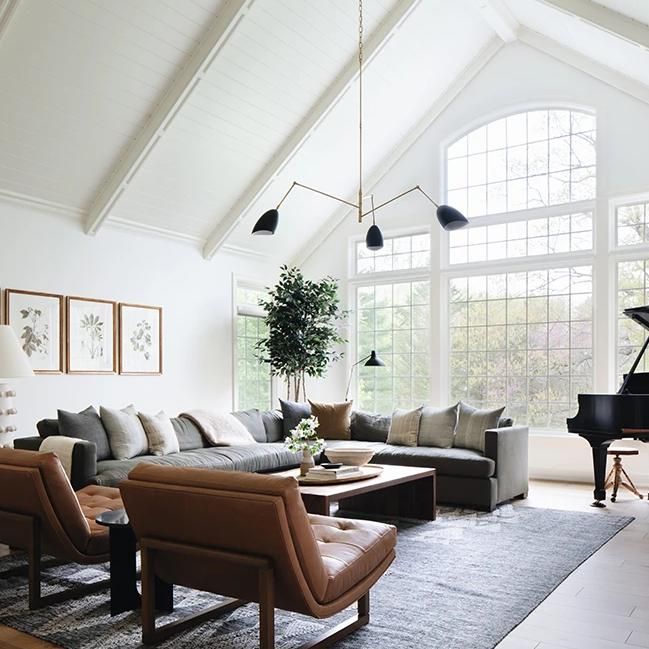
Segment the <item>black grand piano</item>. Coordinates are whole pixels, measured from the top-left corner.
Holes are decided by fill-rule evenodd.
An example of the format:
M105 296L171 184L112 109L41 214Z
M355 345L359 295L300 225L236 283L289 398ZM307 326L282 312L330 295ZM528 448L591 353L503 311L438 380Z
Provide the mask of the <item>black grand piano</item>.
M635 371L649 344L649 336L644 343L628 374L624 375L624 380L617 394L578 394L579 409L576 416L567 420L568 431L579 435L588 441L592 449L595 489L593 507L606 507L603 502L606 498L605 477L608 447L615 439L632 438L649 443L649 373L636 373ZM625 309L623 313L649 332L649 305Z

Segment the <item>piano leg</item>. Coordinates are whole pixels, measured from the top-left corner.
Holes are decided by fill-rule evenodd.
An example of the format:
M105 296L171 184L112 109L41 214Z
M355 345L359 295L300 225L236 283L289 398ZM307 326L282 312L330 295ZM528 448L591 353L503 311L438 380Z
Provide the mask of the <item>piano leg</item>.
M603 441L595 439L590 439L586 438L591 446L592 451L595 489L594 490L594 501L591 506L601 508L606 507L605 503L606 497L605 483L607 459L607 452L609 447L613 440L609 440Z

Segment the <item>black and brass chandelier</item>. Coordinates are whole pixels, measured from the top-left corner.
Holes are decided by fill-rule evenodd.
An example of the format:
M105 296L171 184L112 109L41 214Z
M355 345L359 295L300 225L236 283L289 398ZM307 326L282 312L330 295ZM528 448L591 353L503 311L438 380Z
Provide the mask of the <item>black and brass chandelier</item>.
M372 224L366 233L366 245L369 250L375 251L383 248L383 236L375 220L375 212L384 207L413 192L419 192L435 206L437 218L441 226L446 230L453 230L461 228L468 224L468 219L456 209L448 205L438 204L418 185L411 188L375 206L373 194L371 197L371 208L365 212L363 208L363 83L362 75L363 71L363 0L359 0L359 30L358 55L359 73L358 77L359 95L359 119L358 126L359 142L358 153L359 183L357 204L296 181L291 186L275 208L266 211L257 221L252 231L252 235L274 235L279 223L279 209L292 191L297 187L331 198L356 210L358 222L362 223L365 217L372 215Z

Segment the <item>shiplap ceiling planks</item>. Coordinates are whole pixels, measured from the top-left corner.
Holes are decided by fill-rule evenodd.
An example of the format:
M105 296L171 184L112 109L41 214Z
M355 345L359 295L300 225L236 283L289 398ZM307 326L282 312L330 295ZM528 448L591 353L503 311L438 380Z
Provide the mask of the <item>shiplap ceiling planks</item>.
M230 249L245 250L279 261L300 258L317 232L330 231L340 214L338 205L320 197L296 192L282 213L282 227L274 239L251 238L249 232L258 214L274 204L295 179L354 200L356 185L356 83L349 76L356 48L357 8L354 0L27 0L0 0L0 196L66 210L93 232L104 220L194 241L210 255L225 242ZM368 187L422 126L457 88L482 52L491 51L495 33L505 43L520 40L642 100L649 101L649 1L640 0L364 0L367 41L402 10L404 18L384 34L366 71L365 168ZM219 42L217 24L226 37Z

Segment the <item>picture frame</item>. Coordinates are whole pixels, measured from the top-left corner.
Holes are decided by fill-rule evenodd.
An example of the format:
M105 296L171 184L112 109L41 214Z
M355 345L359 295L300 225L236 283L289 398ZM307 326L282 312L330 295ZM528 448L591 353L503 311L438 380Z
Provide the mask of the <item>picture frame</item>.
M64 295L16 289L5 289L4 295L5 313L5 323L13 328L29 360L35 374L62 374L65 370Z
M117 365L117 302L99 299L67 296L66 301L66 330L67 374L115 374Z
M163 348L162 307L136 304L119 303L119 374L124 375L137 375L144 376L161 375L163 371Z

